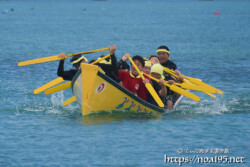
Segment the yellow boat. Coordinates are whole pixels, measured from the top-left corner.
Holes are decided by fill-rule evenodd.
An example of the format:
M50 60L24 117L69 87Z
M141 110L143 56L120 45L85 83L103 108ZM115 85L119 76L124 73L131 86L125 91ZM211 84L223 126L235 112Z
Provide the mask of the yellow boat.
M71 85L74 95L81 107L82 115L85 116L92 113L96 113L102 111L115 111L119 110L136 112L153 113L162 113L166 112L166 109L153 105L141 99L107 76L105 74L100 67L93 65L81 63L81 68L78 72L74 77L71 83ZM178 96L175 103L174 108L175 108L183 96Z

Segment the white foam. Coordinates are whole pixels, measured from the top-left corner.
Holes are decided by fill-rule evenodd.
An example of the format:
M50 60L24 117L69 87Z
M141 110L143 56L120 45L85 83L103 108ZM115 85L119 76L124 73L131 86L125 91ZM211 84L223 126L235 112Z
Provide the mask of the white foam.
M222 99L217 98L215 99L207 100L203 100L199 102L192 101L183 99L179 106L178 105L178 110L182 111L181 112L181 113L188 114L221 114L226 113L230 111L227 106L225 101Z
M63 91L60 91L51 95L51 103L56 106L62 106L62 105L64 101L64 95Z

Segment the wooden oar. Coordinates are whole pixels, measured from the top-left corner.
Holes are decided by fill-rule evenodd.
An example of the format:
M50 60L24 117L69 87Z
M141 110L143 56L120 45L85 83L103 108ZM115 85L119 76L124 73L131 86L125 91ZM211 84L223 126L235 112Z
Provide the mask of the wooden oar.
M107 58L110 57L110 54L109 54L105 56L100 58L97 60L91 63L93 65L94 65Z
M200 85L196 84L192 84L190 80L191 79L186 79L188 78L192 78L191 77L187 77L181 74L184 78L183 82L180 86L185 89L189 89L193 90L200 91L214 98L215 96L210 93L217 93L217 90L214 89L209 87L209 86L210 85L206 86L199 84ZM165 67L163 67L164 71L178 79L179 77L179 76L175 74L175 72ZM196 83L200 82L198 83L203 83L200 79L194 78L192 79L196 81ZM154 64L153 62L145 58L144 59L144 60L148 60L149 61L153 64Z
M211 89L207 87L196 85L192 83L190 82L192 81L190 81L185 78L184 78L183 82L180 86L183 88L188 89L199 91L200 91L210 96L211 97L215 98L217 97L210 93L216 93L216 91ZM175 72L165 67L163 67L164 71L177 78L179 78L179 76L175 74ZM200 80L200 81L202 80L198 79L196 80ZM174 83L177 84L179 83ZM183 84L185 85L182 85Z
M185 89L195 90L196 91L200 91L208 95L213 98L215 98L217 97L212 94L208 92L205 92L203 87L193 84L187 84L187 82L182 82L184 83L173 83L173 84L181 87Z
M208 95L213 98L216 98L216 96L212 94L207 92L202 92Z
M72 96L72 97L63 102L63 106L69 105L71 103L76 101L78 99L74 96Z
M51 87L60 83L64 81L62 77L59 77L46 84L38 88L33 91L34 94L37 94Z
M217 93L221 95L223 94L223 91L220 90L214 87L203 82L199 79L185 76L186 75L181 74L179 74L185 78L184 80L185 82L185 79L189 80L190 82L195 84L199 86L201 87L199 88L203 88L203 91L201 92L213 93ZM175 72L170 69L169 69L165 67L164 66L164 71L165 71L171 75L176 76L174 77L178 77L175 73Z
M23 61L18 63L17 65L20 66L24 66L28 65L41 63L53 61L64 59L57 56L59 55L54 55L56 56L45 57L31 60ZM109 50L109 48L103 48L101 49L93 50L82 52L71 54L66 55L66 57L69 57L80 54L85 54L99 52Z
M164 105L162 101L154 89L150 83L146 83L145 85L147 89L157 103L160 107L164 107ZM144 76L143 75L137 67L134 62L129 55L128 58L129 59L131 63L139 74L143 81L144 80L145 80Z
M223 91L220 90L212 86L205 83L198 79L190 77L185 76L181 74L183 77L187 79L193 83L206 88L211 90L212 92L210 93L217 93L221 95L223 94Z
M192 90L199 91L203 92L204 91L203 87L193 84L189 82L184 82L182 83L173 83L173 84L178 86L184 89L188 89Z
M44 92L46 95L49 95L62 90L67 89L71 87L71 81L69 81L67 82L62 84L55 87L49 89Z
M173 85L168 84L168 82L165 82L164 85L168 86L170 89L171 90L177 93L187 97L195 101L200 101L200 97L189 92L183 89L182 89L179 87L172 84ZM149 75L145 74L146 75L151 78L151 79L157 81L155 82L159 82L159 80Z

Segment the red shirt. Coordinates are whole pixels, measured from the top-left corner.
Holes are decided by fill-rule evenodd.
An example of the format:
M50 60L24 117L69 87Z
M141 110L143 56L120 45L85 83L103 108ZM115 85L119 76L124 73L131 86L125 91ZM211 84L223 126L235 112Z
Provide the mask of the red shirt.
M131 76L130 73L131 72L125 71L119 71L119 75L118 78L121 82L122 80L122 85L128 90L132 92L137 94L137 96L146 101L147 99L147 92L148 92L142 79L140 78L136 78ZM149 80L149 82L151 82L150 78L144 75L145 78Z

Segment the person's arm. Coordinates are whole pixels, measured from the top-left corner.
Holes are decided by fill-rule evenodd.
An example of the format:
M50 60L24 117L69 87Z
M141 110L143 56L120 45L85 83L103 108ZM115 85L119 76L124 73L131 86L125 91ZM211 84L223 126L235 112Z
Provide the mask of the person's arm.
M117 63L117 59L115 55L116 45L113 45L109 47L110 49L111 63L111 64L113 68L113 69L117 69L117 65L116 67Z
M117 60L116 56L115 55L116 45L113 45L109 47L110 49L111 61L112 71L112 75L116 78L118 75Z
M72 80L72 79L76 73L78 71L76 70L64 71L64 60L66 59L66 55L65 53L61 53L57 56L64 59L60 60L58 68L57 73L58 76L63 78L65 80Z
M123 64L122 58L117 64L118 71L119 70L123 69L122 68L122 62Z
M64 70L64 61L66 58L66 54L62 52L63 53L61 53L57 56L60 58L62 58L59 63L58 70L57 71L57 75L61 77L63 76Z
M130 67L126 61L128 60L128 56L126 53L122 58L117 64L117 68L120 70L128 70L129 72L130 68Z
M57 75L60 77L62 77L64 70L64 60L60 60L57 72Z
M163 97L166 97L167 95L167 89L165 85L162 83L166 82L162 79L160 79L158 83L161 87L161 89L159 91L159 95Z

